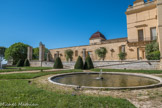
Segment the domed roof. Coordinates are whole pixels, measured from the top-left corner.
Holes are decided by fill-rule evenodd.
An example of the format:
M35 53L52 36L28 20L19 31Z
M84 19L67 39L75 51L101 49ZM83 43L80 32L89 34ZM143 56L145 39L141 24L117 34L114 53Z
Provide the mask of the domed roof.
M100 32L98 31L92 35L89 40L96 38L101 38L106 40L105 36Z

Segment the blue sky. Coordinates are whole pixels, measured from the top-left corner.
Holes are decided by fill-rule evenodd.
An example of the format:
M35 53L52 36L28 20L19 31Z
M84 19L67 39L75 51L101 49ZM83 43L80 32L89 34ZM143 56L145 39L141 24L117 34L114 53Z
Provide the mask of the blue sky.
M30 45L34 47L38 47L40 40L45 44L47 48L51 49L56 48L67 47L71 46L88 45L90 36L98 30L105 35L107 39L111 39L123 37L127 37L126 17L125 12L127 8L130 3L132 6L134 0L0 0L0 46L8 47L16 42L22 42Z

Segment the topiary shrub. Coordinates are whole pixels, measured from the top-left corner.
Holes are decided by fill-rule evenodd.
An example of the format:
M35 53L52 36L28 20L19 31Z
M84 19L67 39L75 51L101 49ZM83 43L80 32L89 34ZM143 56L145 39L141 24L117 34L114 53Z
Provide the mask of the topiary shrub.
M27 58L24 63L24 66L30 66L29 60Z
M76 69L83 69L83 62L82 57L79 56L74 67Z
M54 68L57 69L62 69L63 67L62 61L61 61L60 57L57 57L54 64Z
M93 69L94 67L93 63L90 56L87 56L85 61L84 68L85 69Z
M125 58L127 54L124 52L120 52L118 55L120 59L121 60L125 60Z
M23 67L24 65L24 60L20 59L17 63L16 66L19 67Z

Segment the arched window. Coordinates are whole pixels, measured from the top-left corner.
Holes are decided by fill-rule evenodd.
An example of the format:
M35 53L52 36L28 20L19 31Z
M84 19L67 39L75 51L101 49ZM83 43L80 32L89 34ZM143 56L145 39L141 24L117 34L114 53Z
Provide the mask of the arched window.
M78 55L78 51L76 49L75 51L75 57L79 56Z

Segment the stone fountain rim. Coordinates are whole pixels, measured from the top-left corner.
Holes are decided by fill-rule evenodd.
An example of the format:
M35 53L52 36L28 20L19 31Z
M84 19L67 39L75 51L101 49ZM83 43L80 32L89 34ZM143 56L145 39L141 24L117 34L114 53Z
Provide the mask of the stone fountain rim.
M144 77L159 81L159 83L150 85L143 86L139 86L125 87L93 87L85 86L81 86L81 88L86 89L93 89L98 90L96 89L102 90L100 89L104 90L103 89L113 90L117 90L130 89L145 89L149 88L162 87L162 78L155 76L146 74L138 73L131 73L121 72L123 73L119 72L102 72L102 74L103 74L107 73L105 74L121 75L126 75L133 76ZM98 74L101 72L73 72L71 73L57 74L48 78L48 81L51 83L62 86L67 87L76 88L79 86L77 85L72 85L60 83L52 81L53 78L64 76L70 75L83 74Z

